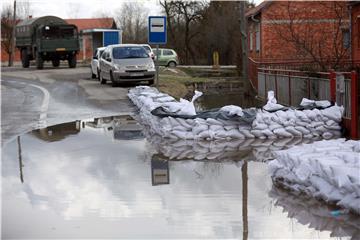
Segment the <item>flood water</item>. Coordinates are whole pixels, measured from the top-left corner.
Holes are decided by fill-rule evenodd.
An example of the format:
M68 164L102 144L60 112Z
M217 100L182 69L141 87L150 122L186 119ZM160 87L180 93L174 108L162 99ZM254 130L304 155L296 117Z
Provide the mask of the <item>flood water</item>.
M2 239L74 239L87 238L98 239L111 238L174 239L172 238L193 239L324 239L343 237L341 239L360 239L360 222L358 217L347 215L332 217L330 213L334 208L321 202L293 195L286 191L273 187L266 164L272 157L271 151L301 143L301 140L261 140L210 142L166 141L156 136L149 137L130 117L110 117L72 122L34 131L19 137L14 141L4 146L2 153Z

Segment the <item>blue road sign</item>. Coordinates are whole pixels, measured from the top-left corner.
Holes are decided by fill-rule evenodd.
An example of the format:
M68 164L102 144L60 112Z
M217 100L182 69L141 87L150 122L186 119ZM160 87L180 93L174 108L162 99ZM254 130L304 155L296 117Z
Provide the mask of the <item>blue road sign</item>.
M164 16L149 16L148 23L148 40L149 44L166 44L167 40L166 21L166 17Z

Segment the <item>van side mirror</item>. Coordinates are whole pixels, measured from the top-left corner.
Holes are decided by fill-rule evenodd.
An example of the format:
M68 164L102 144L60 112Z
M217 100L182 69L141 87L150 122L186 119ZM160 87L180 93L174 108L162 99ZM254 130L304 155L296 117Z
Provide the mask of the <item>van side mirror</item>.
M98 59L97 56L93 56L93 59Z
M111 62L111 58L106 58L106 61Z

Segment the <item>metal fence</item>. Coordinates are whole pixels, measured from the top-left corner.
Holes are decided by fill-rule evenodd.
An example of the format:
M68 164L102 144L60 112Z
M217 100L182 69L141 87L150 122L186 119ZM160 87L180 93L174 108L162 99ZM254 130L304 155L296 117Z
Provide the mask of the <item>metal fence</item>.
M327 72L320 72L312 75L317 75L315 76L307 76L311 75L306 72L293 70L276 69L266 68L258 68L257 74L258 92L258 96L266 100L268 91L273 90L277 99L280 104L291 106L298 106L304 97L309 99L318 100L332 100L331 91L331 74ZM342 73L345 78L343 85L336 93L336 102L340 105L344 106L345 110L344 114L344 118L351 118L351 86L350 73L346 72L347 73Z

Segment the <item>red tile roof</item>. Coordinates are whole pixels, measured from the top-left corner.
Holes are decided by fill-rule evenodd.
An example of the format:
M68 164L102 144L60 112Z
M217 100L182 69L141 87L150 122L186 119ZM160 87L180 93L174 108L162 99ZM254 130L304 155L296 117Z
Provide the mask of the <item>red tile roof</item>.
M79 31L81 30L98 28L111 29L116 29L117 27L115 22L113 18L84 18L82 19L65 19L69 24L73 24L77 26Z
M261 12L263 9L264 8L269 5L272 1L270 0L266 0L264 1L257 6L246 11L245 15L247 16L245 17L249 17L253 15L254 15L254 16Z

